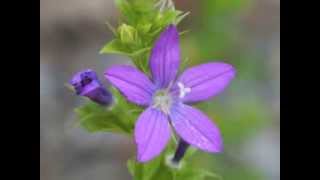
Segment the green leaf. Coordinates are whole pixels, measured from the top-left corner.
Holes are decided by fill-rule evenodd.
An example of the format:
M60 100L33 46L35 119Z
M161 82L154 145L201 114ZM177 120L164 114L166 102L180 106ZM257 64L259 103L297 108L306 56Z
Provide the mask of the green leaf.
M93 133L98 132L112 132L130 135L133 131L135 122L139 115L143 109L140 107L130 103L125 100L125 99L116 89L112 88L111 91L113 95L113 100L114 100L113 104L109 107L102 106L90 101L86 104L80 107L75 109L75 111L79 118L80 126L89 132Z
M134 57L137 56L142 55L140 54L147 53L149 51L150 51L151 48L149 47L145 47L147 48L143 48L136 51L130 54L130 56Z
M159 12L156 17L154 23L156 27L162 27L162 28L172 23L175 23L176 18L181 14L181 11L172 10L170 9L171 10L166 10L162 12Z
M131 53L127 51L129 50L122 44L120 40L116 39L113 40L108 43L100 50L100 54L105 54L109 53L112 54L116 54L127 55Z
M138 117L143 111L144 109L141 107L127 101L125 97L116 89L115 88L111 88L110 91L111 91L114 98L114 104L115 104L112 108L113 113L117 115L122 121L125 121L125 124L130 128L130 132L132 132L134 128L134 125Z
M96 132L113 132L128 133L129 131L127 127L119 121L117 116L113 114L110 110L108 110L104 107L92 102L89 102L89 103L81 107L74 109L77 114L80 120L80 126L85 129L89 132L93 133Z
M138 24L137 27L138 31L142 34L146 34L151 30L152 24L147 22L147 23L142 22Z

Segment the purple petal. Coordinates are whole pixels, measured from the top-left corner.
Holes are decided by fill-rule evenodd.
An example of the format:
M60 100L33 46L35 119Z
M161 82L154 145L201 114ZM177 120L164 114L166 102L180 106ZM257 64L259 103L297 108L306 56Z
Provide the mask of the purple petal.
M218 128L205 114L198 110L190 106L181 103L181 104L173 107L170 116L172 124L178 135L184 140L190 144L202 150L209 152L221 152L223 148L222 138L220 132Z
M76 92L77 95L85 96L89 98L93 101L99 104L103 105L107 105L111 103L112 101L112 97L111 93L106 90L102 85L98 79L97 75L93 70L89 69L78 72L74 75L70 82L70 83L74 88Z
M168 86L170 82L174 80L176 76L179 66L180 58L179 35L177 29L174 25L170 25L161 33L158 39L157 39L151 52L149 65L150 67L154 83L160 88L163 88Z
M170 129L168 120L166 115L160 111L154 108L150 107L144 111L140 116L136 123L135 128L135 141L137 145L137 157L138 161L143 162L149 161L161 153L170 139Z
M139 105L149 105L151 101L152 95L155 89L154 85L152 83L147 76L135 68L130 66L124 65L120 65L118 66L114 66L106 70L104 74L107 79L130 101Z
M196 102L208 99L218 94L223 91L234 77L236 72L232 65L220 62L214 62L212 63L208 63L199 65L188 69L179 77L177 81L177 85L174 86L173 91L174 94L179 94L183 102L188 103L192 102ZM181 87L177 87L180 82L180 86L183 86L189 91L182 93Z

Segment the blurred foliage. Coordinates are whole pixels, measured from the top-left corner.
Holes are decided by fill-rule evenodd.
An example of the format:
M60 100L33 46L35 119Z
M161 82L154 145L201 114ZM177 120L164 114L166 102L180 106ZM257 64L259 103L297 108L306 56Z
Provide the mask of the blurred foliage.
M267 86L262 83L267 79L265 58L257 48L250 46L247 38L249 38L246 33L239 17L251 7L254 2L250 0L203 0L199 2L200 10L197 15L191 15L188 20L192 22L191 32L186 37L182 39L182 48L184 56L189 59L188 66L204 63L210 61L221 60L233 64L237 70L237 74L235 79L224 93L226 96L219 96L210 101L197 104L197 107L206 112L219 126L223 135L225 149L225 153L215 156L197 153L194 164L204 164L213 169L225 179L230 180L255 180L266 179L261 170L246 164L236 155L230 155L229 153L239 152L242 147L244 142L249 138L253 137L264 128L269 126L271 122L271 111L266 103L266 99L262 96L261 87Z
M238 70L237 79L241 78L246 79L258 79L265 80L267 76L265 68L266 67L265 62L262 56L262 52L256 47L250 45L250 36L246 33L245 24L241 20L242 15L253 6L254 1L250 0L203 0L198 3L200 11L195 16L193 12L188 20L193 22L192 23L191 33L189 35L182 39L183 53L186 57L190 58L190 65L193 65L206 62L210 60L222 60L233 64Z

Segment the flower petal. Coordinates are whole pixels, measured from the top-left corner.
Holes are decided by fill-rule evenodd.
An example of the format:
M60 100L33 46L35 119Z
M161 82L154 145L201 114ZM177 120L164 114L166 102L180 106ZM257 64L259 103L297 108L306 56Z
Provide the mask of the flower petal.
M221 152L223 148L222 138L220 132L218 128L205 114L198 110L190 106L181 103L178 105L173 107L170 116L172 124L178 135L184 140L190 144L198 148L208 152Z
M162 152L168 142L170 138L170 129L168 120L166 115L160 111L154 108L150 107L144 111L140 116L136 123L135 128L135 141L137 145L137 157L138 161L143 162L149 161Z
M150 67L154 83L160 88L163 88L168 86L170 82L174 80L178 71L180 60L179 33L174 25L169 25L160 35L156 41L154 46L151 52L150 59Z
M118 66L114 66L106 70L104 74L107 79L118 89L119 89L122 94L130 101L139 105L149 105L151 101L152 95L154 90L154 86L147 76L135 68L130 66L124 65L120 65Z
M176 94L180 94L180 96L183 102L188 103L196 102L208 99L218 94L223 91L234 77L236 72L232 65L220 62L214 62L212 63L208 63L196 66L188 69L179 77L177 81L177 85L174 86L172 91ZM189 91L186 91L180 88L182 86Z

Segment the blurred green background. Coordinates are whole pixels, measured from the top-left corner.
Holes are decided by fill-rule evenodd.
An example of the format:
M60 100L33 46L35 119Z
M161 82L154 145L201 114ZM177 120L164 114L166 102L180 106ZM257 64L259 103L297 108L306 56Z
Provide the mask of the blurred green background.
M202 103L197 106L213 117L221 129L225 144L225 150L223 154L215 155L198 152L191 160L223 176L225 180L280 180L280 162L279 158L280 126L280 92L280 0L202 0L196 1L176 0L176 9L192 12L179 26L179 31L188 30L181 38L183 57L189 59L185 67L213 60L221 60L233 64L237 69L237 77L226 91L209 102ZM108 85L102 74L105 68L115 63L130 63L126 57L114 55L99 55L98 52L105 42L112 38L112 34L105 25L106 19L116 24L119 14L115 7L113 0L41 0L40 53L40 116L41 120L40 135L40 179L45 180L120 180L131 179L126 167L126 160L135 154L135 147L132 140L120 135L104 133L90 134L81 129L74 126L75 117L73 108L84 103L82 99L75 96L64 85L76 71L86 68L92 68L98 72L102 81Z

